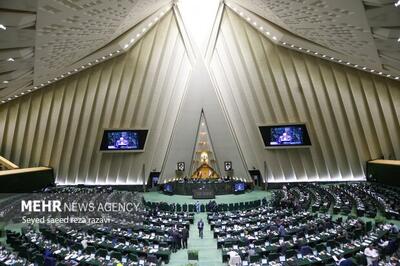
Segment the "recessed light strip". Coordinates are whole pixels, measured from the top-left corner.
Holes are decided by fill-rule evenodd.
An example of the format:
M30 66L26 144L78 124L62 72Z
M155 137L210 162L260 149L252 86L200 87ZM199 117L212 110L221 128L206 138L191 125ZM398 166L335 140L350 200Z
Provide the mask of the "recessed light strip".
M271 33L274 29L267 29L263 26L258 26L262 23L255 21L253 21L251 17L245 14L235 6L233 6L228 2L227 6L236 13L240 16L244 18L245 21L264 35L266 35L271 39L279 42L279 44L288 48L295 50L297 50L302 52L314 54L316 56L321 57L327 60L333 61L333 62L349 66L371 73L378 75L383 75L387 77L392 79L399 80L400 76L393 76L374 69L368 68L365 66L360 66L357 64L352 63L345 60L340 59L320 53L315 51L282 41L278 41L278 37L274 36L270 37ZM398 41L400 42L400 37ZM400 4L400 0L399 1Z

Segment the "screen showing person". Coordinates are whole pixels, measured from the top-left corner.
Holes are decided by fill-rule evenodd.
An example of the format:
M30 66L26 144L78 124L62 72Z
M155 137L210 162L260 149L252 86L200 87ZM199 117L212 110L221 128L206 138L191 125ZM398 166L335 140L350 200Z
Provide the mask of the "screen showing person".
M265 147L276 147L281 146L285 147L296 146L310 146L311 142L308 133L307 128L305 124L289 124L287 125L265 126L260 126L259 129L264 142Z
M292 144L290 145L297 144L303 144L303 135L302 128L300 127L273 127L275 128L271 128L271 140L270 144L273 145Z
M137 132L134 132L123 131L119 132L108 132L108 149L137 149L138 147L138 136Z
M126 130L120 129L122 130L104 130L103 137L100 149L103 151L143 151L147 136L149 130Z

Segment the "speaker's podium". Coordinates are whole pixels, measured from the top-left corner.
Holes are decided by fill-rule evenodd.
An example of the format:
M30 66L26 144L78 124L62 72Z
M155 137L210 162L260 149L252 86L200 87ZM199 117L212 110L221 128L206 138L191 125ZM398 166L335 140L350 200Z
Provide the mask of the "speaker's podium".
M214 189L210 186L203 186L199 188L197 188L192 190L192 198L195 199L214 199L215 197L215 193Z

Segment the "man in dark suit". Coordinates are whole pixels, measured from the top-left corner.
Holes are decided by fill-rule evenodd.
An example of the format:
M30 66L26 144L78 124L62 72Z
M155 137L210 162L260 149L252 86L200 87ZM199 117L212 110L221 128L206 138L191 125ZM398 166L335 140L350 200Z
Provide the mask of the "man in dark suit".
M182 230L182 248L185 249L187 248L187 243L189 235L189 233L186 227L185 226Z
M198 227L199 232L199 236L202 240L203 237L203 233L204 223L201 218L197 225Z

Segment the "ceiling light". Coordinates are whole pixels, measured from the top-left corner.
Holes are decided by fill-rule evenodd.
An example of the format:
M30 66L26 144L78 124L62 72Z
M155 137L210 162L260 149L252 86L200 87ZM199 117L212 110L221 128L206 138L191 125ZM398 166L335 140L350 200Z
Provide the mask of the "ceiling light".
M332 57L329 59L333 60L336 58Z
M253 25L256 26L258 24L255 22L253 22Z
M345 63L348 65L350 65L350 62Z
M90 62L89 61L88 66L91 66L93 64Z
M116 53L120 53L120 50L117 50Z
M263 29L262 25L261 27L259 27L260 30L264 30Z
M397 42L400 42L400 38L398 38Z
M112 56L113 54L114 53L110 53L109 56Z
M12 98L8 98L9 101L13 99Z
M356 65L355 63L354 67L358 67L357 63Z
M390 77L392 76L389 74L385 76Z
M249 21L251 20L250 17L247 17L246 20Z
M318 52L313 53L316 55L318 55Z
M397 80L400 78L398 76L394 78Z
M15 60L14 59L10 57L10 58L7 59L8 62L14 62Z
M13 96L16 98L19 96L17 95Z
M0 29L5 30L6 30L6 27L2 24L0 24Z
M79 69L74 69L75 72L79 71L77 70Z
M361 68L364 70L366 70L366 67Z
M325 58L327 56L325 55L321 56Z
M42 83L39 85L43 87L45 85Z
M72 72L67 72L68 75L72 74L70 73Z
M144 32L148 29L146 28L144 28L143 27L142 32Z
M294 48L292 47L294 47L293 43L290 47Z
M270 35L270 32L268 31L265 33L268 35Z
M107 57L103 56L102 59L105 59Z
M27 92L31 92L33 90L29 89L28 88ZM37 89L37 87L34 87L34 89Z
M299 50L302 50L302 47L298 47Z
M126 44L124 45L124 49L126 49L130 46L127 44Z
M380 75L382 75L382 72L377 73Z
M22 92L21 91L21 95L24 95L26 93Z
M151 21L148 25L148 27L151 27L153 24Z
M370 72L375 72L375 70L371 69Z
M5 101L3 100L0 102L5 103Z
M64 75L63 74L59 77L64 78Z
M396 0L398 1L394 4L396 8L397 7L400 6L400 0Z
M281 43L284 45L286 45L286 42Z
M343 60L338 60L339 63L343 62L341 61Z
M158 21L158 19L160 18L156 17L155 16L154 21Z
M140 36L140 33L139 33L135 36L138 37Z
M309 48L307 51L308 52L310 52Z
M164 14L163 10L160 14L161 14L162 17Z
M243 12L238 13L241 15L239 16L243 16Z
M3 81L4 84L8 84L10 82L6 80Z
M277 40L277 37L275 36L272 37L273 40Z
M82 69L86 68L84 67L86 66L81 66Z
M48 82L47 80L47 83L51 83L50 79Z

